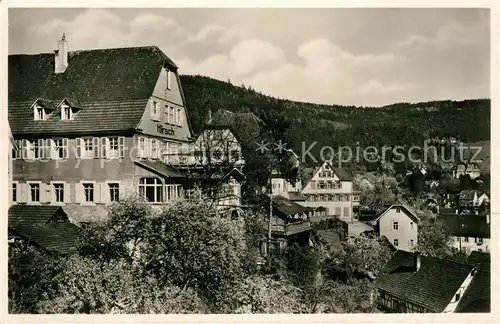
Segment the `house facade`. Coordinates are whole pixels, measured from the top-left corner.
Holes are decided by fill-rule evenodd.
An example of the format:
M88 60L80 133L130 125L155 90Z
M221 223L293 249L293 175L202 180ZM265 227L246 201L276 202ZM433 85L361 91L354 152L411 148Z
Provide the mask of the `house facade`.
M13 171L12 154L15 148L11 130L9 124L8 127L8 151L7 156L8 162L7 160L8 170L8 199L9 207L11 206L13 201L15 197L13 195L15 191L13 189Z
M323 212L325 216L335 216L345 221L352 221L353 217L353 207L359 206L359 195L353 192L353 184L352 177L347 174L343 169L333 167L330 163L326 162L315 171L311 180L304 187L301 193L305 200L297 202L301 205L315 209L319 209Z
M481 215L474 213L455 213L457 214L445 215L440 215L437 220L443 222L450 232L451 240L450 245L454 248L467 254L477 251L476 252L491 253L491 238L490 215L489 213Z
M53 53L30 55L9 55L9 92L8 115L16 148L13 152L13 180L12 185L13 203L33 205L62 205L73 222L96 222L106 215L106 205L128 195L139 195L155 206L186 198L186 189L193 181L191 177L176 166L188 161L185 152L192 152L192 136L177 66L156 46L129 48L105 49L68 52L68 41L64 37L58 43L58 49ZM226 174L220 179L231 179Z
M378 230L380 236L385 236L392 245L399 250L412 251L417 246L418 240L418 228L420 220L412 210L404 204L400 203L397 203L390 206L383 212L379 216L376 221Z

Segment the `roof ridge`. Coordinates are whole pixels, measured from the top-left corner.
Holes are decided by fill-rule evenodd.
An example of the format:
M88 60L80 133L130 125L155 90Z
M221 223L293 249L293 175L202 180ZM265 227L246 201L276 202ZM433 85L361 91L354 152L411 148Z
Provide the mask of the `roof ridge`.
M161 50L157 45L145 45L143 46L127 46L119 47L101 48L81 49L69 51L68 50L68 54L72 54L84 52L97 51L115 50L134 49L140 49L149 48ZM20 53L10 54L8 55L9 57L14 56L27 56L48 55L52 55L55 53L51 52L41 52L39 53Z

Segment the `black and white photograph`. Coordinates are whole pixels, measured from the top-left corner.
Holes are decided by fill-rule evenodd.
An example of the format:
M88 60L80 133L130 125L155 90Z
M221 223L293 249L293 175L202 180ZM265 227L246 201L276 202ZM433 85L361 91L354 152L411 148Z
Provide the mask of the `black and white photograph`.
M492 18L498 8L488 7L406 7L289 7L236 8L213 7L111 7L17 7L11 2L5 10L7 14L2 92L8 172L5 190L5 297L7 314L296 314L493 313L490 256L497 249L491 237L492 164L491 159L491 100L498 95L491 81L498 73L493 35L499 35Z

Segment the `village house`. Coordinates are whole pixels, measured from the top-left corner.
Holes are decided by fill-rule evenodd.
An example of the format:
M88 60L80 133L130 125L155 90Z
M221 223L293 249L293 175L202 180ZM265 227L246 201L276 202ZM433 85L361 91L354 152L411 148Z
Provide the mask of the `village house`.
M63 35L54 53L30 55L9 55L8 117L16 147L13 153L13 173L12 192L14 204L63 206L69 218L76 223L97 221L106 216L106 205L129 195L139 195L152 205L162 205L186 197L186 190L190 190L194 182L199 182L206 178L194 177L177 166L189 161L193 139L184 96L180 82L177 65L156 46L72 51L68 51L68 42ZM210 181L232 181L240 172L232 168L212 170Z
M448 229L452 239L451 244L454 248L468 254L473 251L489 253L491 248L491 240L490 217L489 213L480 214L475 212L469 213L448 213L445 211L441 212L437 220L443 222Z
M491 312L491 265L490 254L475 251L467 258L467 263L476 267L477 271L474 275L472 281L460 301L455 311L458 313L487 313Z
M398 202L386 208L376 219L376 224L375 226L380 236L386 237L391 244L398 250L411 251L417 246L418 240L418 228L420 221L416 214L407 206L402 203Z
M479 207L483 205L483 204L487 204L489 203L489 199L488 195L484 192L481 192L477 190L464 190L460 192L459 197L459 204L461 208L465 208L469 207L470 208Z
M476 273L475 266L426 256L415 253L399 250L390 259L374 283L378 293L377 303L381 310L388 313L449 313L456 312L458 307L472 282Z
M353 179L343 169L333 167L329 162L325 162L322 166L313 171L313 176L309 182L305 185L301 193L305 200L297 202L301 205L315 209L324 216L335 216L345 221L353 222L353 207L359 206L359 194L354 194L353 189Z

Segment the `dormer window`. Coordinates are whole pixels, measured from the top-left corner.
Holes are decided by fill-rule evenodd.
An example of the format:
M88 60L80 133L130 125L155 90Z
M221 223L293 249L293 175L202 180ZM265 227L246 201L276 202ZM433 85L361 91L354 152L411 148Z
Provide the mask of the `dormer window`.
M70 106L66 104L62 104L61 107L61 119L64 120L72 120L73 118L73 114L72 110Z
M41 120L45 120L46 118L46 116L45 109L41 106L37 104L36 104L34 108L34 120L38 121Z

